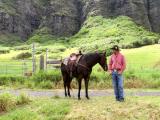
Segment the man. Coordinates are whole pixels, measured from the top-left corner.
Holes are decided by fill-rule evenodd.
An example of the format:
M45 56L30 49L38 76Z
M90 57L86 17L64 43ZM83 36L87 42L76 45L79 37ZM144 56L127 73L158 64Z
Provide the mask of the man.
M123 77L122 75L126 67L125 57L120 53L120 50L118 46L116 45L115 45L110 49L112 49L112 53L109 63L109 72L112 76L112 81L114 89L115 96L117 101L123 102L124 100L123 82Z

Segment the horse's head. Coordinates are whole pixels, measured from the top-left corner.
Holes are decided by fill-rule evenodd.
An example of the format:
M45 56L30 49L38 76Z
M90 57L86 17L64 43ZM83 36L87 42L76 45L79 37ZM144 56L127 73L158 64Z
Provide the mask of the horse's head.
M106 52L102 52L104 53L100 53L100 61L99 63L105 72L106 70L107 72L108 68L107 63Z

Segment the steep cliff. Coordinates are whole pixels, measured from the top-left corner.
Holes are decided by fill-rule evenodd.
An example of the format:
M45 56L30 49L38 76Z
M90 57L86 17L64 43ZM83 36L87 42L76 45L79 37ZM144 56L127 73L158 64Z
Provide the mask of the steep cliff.
M33 34L35 30L40 29L46 27L50 29L50 33L56 36L71 36L79 31L83 23L86 19L88 15L101 15L107 18L111 17L115 17L121 15L125 15L133 18L136 23L142 25L152 31L156 32L160 32L160 7L159 9L160 4L160 0L0 0L0 34L12 34L17 35L21 39L25 41Z
M160 32L160 20L159 22L160 16L160 7L159 9L160 4L160 0L85 0L83 10L84 16L87 16L87 14L97 15L101 15L107 17L105 18L112 17L113 17L121 15L125 15L130 17L135 20L135 22L155 32Z

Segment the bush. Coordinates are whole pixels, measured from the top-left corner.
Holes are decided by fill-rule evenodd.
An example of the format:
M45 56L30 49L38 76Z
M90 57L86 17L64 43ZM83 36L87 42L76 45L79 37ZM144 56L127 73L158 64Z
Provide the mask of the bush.
M6 54L10 52L10 50L8 49L0 49L0 54Z
M16 104L19 105L27 104L32 101L30 100L29 96L25 95L27 94L21 93L23 94L19 94L21 95L17 97L17 101Z
M125 78L128 79L133 79L131 80L137 79L137 77L134 70L128 70L125 74Z
M24 52L26 53L22 53L18 54L15 58L12 59L22 59L29 58L33 55L29 52Z
M39 88L45 89L49 89L53 88L53 82L49 81L44 81L40 82L38 86L39 86Z
M17 46L12 49L16 51L17 50L27 50L31 49L31 46L29 45L24 45L20 46Z
M135 48L137 48L143 46L143 42L141 41L136 41L132 43L132 47Z
M0 112L5 112L10 110L16 106L16 102L13 96L7 93L3 93L5 94L1 94L0 97Z
M52 71L54 72L47 72L41 71L33 76L31 79L37 83L39 83L45 81L49 81L57 83L58 82L61 80L61 75L60 71L56 70Z
M0 76L0 85L4 85L13 84L17 82L22 84L24 81L24 77L18 76Z

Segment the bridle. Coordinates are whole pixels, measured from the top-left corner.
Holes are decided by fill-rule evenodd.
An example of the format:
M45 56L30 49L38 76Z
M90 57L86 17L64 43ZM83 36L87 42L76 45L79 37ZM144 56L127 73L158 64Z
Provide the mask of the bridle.
M106 62L104 57L106 56L102 56L100 62L100 63L103 67L104 70L107 70L107 64L104 62ZM104 64L104 65L103 66L103 64Z

